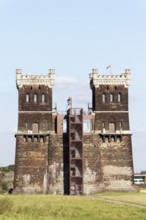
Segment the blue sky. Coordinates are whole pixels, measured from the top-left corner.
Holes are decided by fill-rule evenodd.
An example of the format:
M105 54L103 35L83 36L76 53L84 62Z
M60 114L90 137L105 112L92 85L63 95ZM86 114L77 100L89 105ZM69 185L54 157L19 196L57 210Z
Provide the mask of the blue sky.
M93 68L98 68L101 74L107 74L106 66L111 65L113 74L120 74L127 68L132 68L132 78L129 90L129 105L130 125L132 136L134 164L135 171L146 170L146 161L145 163L146 147L145 141L146 133L146 119L145 115L146 101L145 91L146 47L146 0L55 0L6 0L0 2L0 74L1 78L0 95L1 99L0 116L0 165L14 164L15 152L15 140L14 135L17 130L18 115L17 92L15 81L15 68L22 68L24 74L47 74L49 68L56 68L56 82L53 91L53 104L57 103L58 111L66 110L66 101L70 95L73 100L73 107L77 106L87 108L87 103L91 101L91 93L89 85L89 74Z

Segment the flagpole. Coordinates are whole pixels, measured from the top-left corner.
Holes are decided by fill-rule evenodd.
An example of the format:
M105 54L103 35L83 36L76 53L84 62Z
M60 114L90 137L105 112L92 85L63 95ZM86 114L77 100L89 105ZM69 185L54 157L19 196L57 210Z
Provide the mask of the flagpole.
M110 76L112 72L111 69L111 65L109 65L105 68L108 70L109 68L110 72Z

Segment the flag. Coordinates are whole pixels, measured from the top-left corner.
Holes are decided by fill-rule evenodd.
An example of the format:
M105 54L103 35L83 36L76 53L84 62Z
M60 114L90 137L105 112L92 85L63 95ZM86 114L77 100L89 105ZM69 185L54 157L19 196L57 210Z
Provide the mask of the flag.
M72 98L70 96L67 101L68 105L67 108L73 109L72 108Z
M107 69L111 69L111 65L109 65L105 68Z
M73 98L69 97L69 98L67 101L69 107L71 104L71 99Z

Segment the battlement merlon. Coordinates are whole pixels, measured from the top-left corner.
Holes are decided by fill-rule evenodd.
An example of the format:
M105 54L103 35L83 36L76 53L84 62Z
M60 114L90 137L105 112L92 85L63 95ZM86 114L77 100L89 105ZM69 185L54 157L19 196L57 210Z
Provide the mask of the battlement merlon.
M111 74L107 75L99 75L99 73L98 69L92 69L92 73L89 74L90 84L91 89L94 87L92 86L99 87L99 85L125 85L123 86L128 87L130 85L131 75L131 69L125 69L125 72L119 75L115 75Z
M22 70L20 69L16 69L16 82L17 88L21 88L24 85L45 85L49 87L50 88L52 88L54 84L55 80L54 78L55 74L55 69L49 69L49 71L48 75L24 75L22 74Z

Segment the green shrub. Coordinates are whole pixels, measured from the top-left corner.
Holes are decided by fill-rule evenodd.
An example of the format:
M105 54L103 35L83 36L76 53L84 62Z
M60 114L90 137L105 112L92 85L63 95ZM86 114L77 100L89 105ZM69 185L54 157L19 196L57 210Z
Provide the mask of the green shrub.
M3 182L2 185L2 191L6 192L7 190L8 192L8 187L6 182Z
M8 173L6 172L14 171L14 165L8 165L10 166L0 167L0 171L3 173Z

